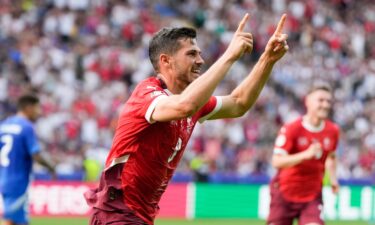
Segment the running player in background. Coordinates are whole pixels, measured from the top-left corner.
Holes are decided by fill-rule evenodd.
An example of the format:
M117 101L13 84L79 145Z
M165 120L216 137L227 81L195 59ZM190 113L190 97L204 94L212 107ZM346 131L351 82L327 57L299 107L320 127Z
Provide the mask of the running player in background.
M18 110L17 114L4 120L0 125L0 192L3 199L4 208L3 225L17 225L29 223L28 212L28 188L30 181L30 177L32 170L33 159L43 165L54 175L54 166L42 156L40 147L33 127L33 123L40 115L40 111L39 99L32 95L25 95L19 98L17 106Z
M338 143L339 135L339 127L328 119L332 104L333 98L331 88L327 85L322 83L313 86L307 95L305 101L307 112L304 116L282 127L275 142L274 152L272 160L272 165L278 169L278 173L272 180L270 185L271 195L270 214L268 220L268 225L292 225L294 219L299 219L299 225L324 225L323 215L322 184L325 169L329 173L332 190L335 195L339 190L339 186L336 174L336 163L335 150Z
M232 118L241 116L248 111L255 101L269 77L274 64L288 51L287 34L282 34L282 29L286 18L285 14L281 19L274 34L270 39L264 52L250 74L244 80L230 95L219 97L212 96L217 85L222 80L232 64L246 52L251 52L253 44L252 34L243 31L249 15L245 15L234 34L233 39L224 53L204 74L200 76L200 69L204 62L201 56L201 51L196 42L196 30L189 28L165 28L159 31L151 40L149 50L150 59L157 75L143 81L137 86L121 112L112 147L106 162L106 168L101 177L99 188L84 194L88 203L93 209L90 224L111 224L115 225L134 224L142 225L147 224L153 224L159 209L158 204L179 162L196 123L209 119Z

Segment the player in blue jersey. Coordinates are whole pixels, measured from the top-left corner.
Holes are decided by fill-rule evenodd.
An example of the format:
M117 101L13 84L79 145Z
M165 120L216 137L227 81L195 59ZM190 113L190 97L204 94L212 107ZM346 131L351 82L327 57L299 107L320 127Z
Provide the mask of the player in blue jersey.
M3 221L3 225L13 225L28 224L28 188L30 181L30 177L32 170L32 165L34 160L43 165L54 175L54 166L43 157L33 125L33 124L39 116L41 111L38 97L31 95L25 95L19 98L17 106L18 111L17 114L4 120L0 125L0 192L2 196L4 208Z

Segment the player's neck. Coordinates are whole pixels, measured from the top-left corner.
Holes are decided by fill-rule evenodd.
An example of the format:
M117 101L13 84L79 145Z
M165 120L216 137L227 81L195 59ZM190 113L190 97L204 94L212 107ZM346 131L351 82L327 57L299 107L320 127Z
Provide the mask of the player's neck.
M303 118L304 121L314 127L318 127L321 126L321 125L323 121L323 120L317 117L306 114Z
M173 77L162 75L164 74L159 73L158 72L157 77L163 81L166 86L167 89L173 94L178 94L182 93L183 89L179 87L177 80L173 79Z
M29 118L24 112L20 111L17 113L17 116L24 118L28 120L31 120Z

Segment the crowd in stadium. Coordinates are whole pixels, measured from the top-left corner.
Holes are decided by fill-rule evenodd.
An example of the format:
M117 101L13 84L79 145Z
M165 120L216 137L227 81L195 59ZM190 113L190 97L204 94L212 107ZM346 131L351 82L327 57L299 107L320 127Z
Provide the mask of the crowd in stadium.
M274 69L272 76L253 109L243 117L239 119L206 122L196 128L178 172L185 173L195 170L202 176L216 172L235 174L239 176L258 175L272 175L275 171L269 163L276 135L282 124L301 115L304 110L303 98L308 87L314 80L323 80L331 84L335 91L335 101L332 119L341 126L341 136L338 151L339 161L338 174L340 178L375 178L375 6L371 0L356 1L352 0L264 0L206 0L165 0L157 1L135 0L26 0L20 1L0 0L0 115L2 119L15 112L15 100L23 93L31 90L37 92L42 101L43 115L37 122L37 132L45 150L49 152L58 165L57 169L60 174L70 174L82 170L84 159L93 158L103 163L111 144L117 117L122 105L138 82L154 73L148 57L148 43L153 33L163 26L194 26L198 31L198 42L207 66L211 65L221 54L230 40L238 22L246 12L250 12L250 20L246 28L254 35L254 51L235 64L215 94L220 95L229 93L247 73L257 60L282 13L288 13L286 28L290 50Z

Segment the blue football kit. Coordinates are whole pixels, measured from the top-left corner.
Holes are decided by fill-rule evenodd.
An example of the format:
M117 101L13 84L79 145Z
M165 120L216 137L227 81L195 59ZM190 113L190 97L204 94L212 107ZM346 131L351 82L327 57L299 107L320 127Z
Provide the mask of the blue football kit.
M27 190L29 186L33 162L32 155L40 151L40 147L38 142L32 122L23 117L16 115L4 120L0 125L0 192L3 199L4 219L10 220L16 223L24 224L28 224L28 199Z

